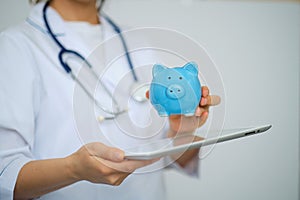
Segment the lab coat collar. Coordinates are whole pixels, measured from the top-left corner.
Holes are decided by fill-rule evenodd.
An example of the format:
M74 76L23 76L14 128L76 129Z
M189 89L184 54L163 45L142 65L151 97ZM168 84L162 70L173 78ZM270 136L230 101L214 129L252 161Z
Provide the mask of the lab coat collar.
M43 10L45 3L46 2L41 2L39 3L33 7L29 15L26 20L29 24L40 31L45 34L49 34L45 25L43 18ZM64 25L64 21L62 18L53 8L49 7L47 10L47 17L51 28L54 34L59 37L61 36L65 36L66 32L66 29ZM109 24L105 18L99 16L99 20L101 21L102 26L104 26L106 31L105 38L106 40L109 36L111 37L114 32L112 27Z
M42 3L39 3L32 8L30 13L26 20L26 22L27 22L35 28L45 34L49 34L45 25L43 18L43 9L45 5L45 2L40 2ZM53 9L50 7L48 7L47 12L47 17L51 28L53 32L56 36L61 36L65 35L65 29L63 25L63 20L59 14Z
M48 6L47 13L47 18L52 31L58 39L65 47L79 52L86 57L90 53L86 46L80 42L78 42L82 40L78 36L71 31L66 28L65 22L61 16L52 8ZM43 9L45 5L45 2L41 2L34 6L31 11L26 21L29 24L34 28L50 37L50 35L45 25L43 18ZM105 31L104 30L103 40L107 39L113 35L114 35L113 29L105 19L106 18L98 16L100 20Z

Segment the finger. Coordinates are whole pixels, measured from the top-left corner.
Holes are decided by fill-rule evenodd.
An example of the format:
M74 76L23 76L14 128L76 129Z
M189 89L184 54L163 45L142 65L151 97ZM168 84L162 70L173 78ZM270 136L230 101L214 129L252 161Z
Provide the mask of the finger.
M202 89L202 95L203 97L207 97L209 94L209 90L207 86L204 86L200 89Z
M199 107L197 107L195 112L195 116L200 117L202 112L201 113L201 108Z
M205 98L206 97L202 97L200 101L200 106L206 106L207 104L207 100L208 102L207 97Z
M131 174L129 173L117 173L112 175L111 174L110 179L112 181L108 181L107 185L108 184L111 185L118 186Z
M149 90L147 90L145 95L148 100L149 98Z
M169 116L170 121L171 120L178 119L184 116L182 115L175 114L174 116L173 114Z
M210 106L214 106L220 104L221 100L221 98L219 96L215 95L211 95L205 98L207 99L203 101L207 104L200 105L203 106L207 105Z
M105 160L104 163L105 164L109 167L121 172L130 173L134 172L135 170L139 168L144 167L153 163L159 160L160 159L153 159L151 160L126 160L120 163L117 163Z
M199 128L201 126L207 121L208 117L208 111L204 111L201 115L199 119L198 126Z
M123 164L126 164L124 165L124 169L128 171L126 172L132 172L139 168L144 167L148 165L152 164L160 159L152 159L150 160L129 160Z
M207 106L203 107L197 107L195 112L195 116L199 117L203 114L201 113L208 112L209 107Z
M121 150L117 148L107 146L102 143L96 142L95 143L91 143L86 146L89 151L91 155L99 157L103 159L108 160L115 162L120 162L124 160L124 152Z

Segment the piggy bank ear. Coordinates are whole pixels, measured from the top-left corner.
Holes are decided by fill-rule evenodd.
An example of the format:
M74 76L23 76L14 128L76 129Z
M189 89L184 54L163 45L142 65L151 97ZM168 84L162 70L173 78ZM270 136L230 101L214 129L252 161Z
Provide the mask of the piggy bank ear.
M183 68L189 71L194 74L198 74L198 68L197 64L193 62L191 62L187 63L187 64L183 66Z
M167 69L166 67L160 64L156 64L153 66L152 73L153 77L159 72L164 70Z

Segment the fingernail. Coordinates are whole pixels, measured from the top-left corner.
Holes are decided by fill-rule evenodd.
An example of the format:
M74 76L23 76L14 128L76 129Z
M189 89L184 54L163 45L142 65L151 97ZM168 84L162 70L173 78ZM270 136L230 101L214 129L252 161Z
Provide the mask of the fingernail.
M118 161L120 161L124 159L124 158L122 153L117 153L119 152L115 153L114 154L114 159Z
M196 116L200 116L201 112L200 108L198 107L196 110L195 114Z

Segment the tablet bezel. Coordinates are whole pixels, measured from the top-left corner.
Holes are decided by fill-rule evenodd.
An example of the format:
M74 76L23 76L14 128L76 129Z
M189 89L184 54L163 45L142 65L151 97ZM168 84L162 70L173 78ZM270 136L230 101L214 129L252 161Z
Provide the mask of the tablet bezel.
M268 130L273 126L269 124L265 125L256 127L248 128L236 131L233 131L233 133L228 134L217 137L215 137L185 144L172 147L148 152L126 152L126 149L125 152L125 157L126 159L139 160L148 160L156 158L162 157L173 154L182 152L191 149L197 148L227 141L240 138L259 134L264 132Z

